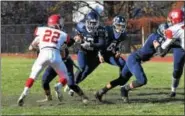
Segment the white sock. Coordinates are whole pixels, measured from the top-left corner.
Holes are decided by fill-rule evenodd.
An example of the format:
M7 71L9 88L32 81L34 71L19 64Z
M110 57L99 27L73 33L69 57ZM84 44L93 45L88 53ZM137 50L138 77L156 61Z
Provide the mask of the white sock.
M29 90L29 88L28 87L24 87L23 94L26 95L28 94Z
M172 87L171 86L171 91L174 92L176 92L176 88Z
M62 84L59 82L56 84L54 85L61 89L62 88Z

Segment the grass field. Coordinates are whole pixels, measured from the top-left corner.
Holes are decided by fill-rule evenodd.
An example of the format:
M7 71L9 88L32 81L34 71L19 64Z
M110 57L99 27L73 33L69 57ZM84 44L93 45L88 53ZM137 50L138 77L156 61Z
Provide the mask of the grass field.
M44 98L43 90L41 88L41 75L32 88L29 95L26 100L24 107L18 107L16 102L23 89L25 81L28 77L31 69L32 64L35 60L31 59L3 57L1 61L2 68L1 71L1 102L2 108L1 110L3 115L11 114L18 115L31 115L36 114L41 115L55 115L53 114L62 115L114 115L164 115L184 115L184 78L181 78L180 86L177 91L177 95L175 99L169 99L167 95L170 91L171 80L172 70L172 63L162 63L150 62L143 64L144 69L148 78L148 83L147 85L136 90L130 92L130 96L131 104L122 103L120 95L119 87L114 89L105 95L105 103L103 104L96 101L94 97L94 92L99 89L105 86L106 83L118 76L118 68L105 64L101 65L84 81L80 85L84 90L90 99L89 104L85 105L81 103L80 98L77 96L71 97L64 93L64 100L62 103L58 103L58 101L55 96L54 92L52 92L53 96L53 101L46 103L38 103L35 101ZM51 83L52 87L57 80L56 79ZM130 78L134 79L135 77Z

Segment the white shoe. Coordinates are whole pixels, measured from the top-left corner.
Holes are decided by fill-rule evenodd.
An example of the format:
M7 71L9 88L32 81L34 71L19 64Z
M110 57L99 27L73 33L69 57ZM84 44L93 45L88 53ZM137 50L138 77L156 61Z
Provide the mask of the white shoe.
M18 106L23 106L24 102L24 100L26 96L25 94L21 94L21 95L18 100L18 102L17 100Z
M88 104L88 100L89 101L87 96L82 96L82 103L87 104Z
M74 96L74 92L71 88L68 93L70 96Z
M69 92L70 90L69 86L67 84L64 89L64 92Z
M61 87L56 84L54 88L56 93L56 96L60 102L62 101L63 97L61 90Z

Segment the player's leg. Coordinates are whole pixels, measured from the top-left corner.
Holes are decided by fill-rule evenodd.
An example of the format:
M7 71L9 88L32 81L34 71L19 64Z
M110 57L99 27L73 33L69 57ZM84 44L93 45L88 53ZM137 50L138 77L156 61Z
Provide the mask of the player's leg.
M26 81L24 89L21 95L18 100L18 105L21 106L24 104L24 100L25 98L28 94L29 90L32 86L34 82L35 81L42 70L47 64L46 60L46 56L45 59L43 58L41 54L40 54L34 63L32 67L32 70L29 77Z
M97 100L101 102L102 100L103 95L105 94L110 90L114 88L119 85L121 86L125 84L129 80L132 75L132 74L129 70L127 66L128 65L124 65L124 68L122 70L122 75L120 75L117 79L113 80L110 82L103 88L96 92L95 96Z
M68 75L70 79L69 79L68 83L67 83L70 89L69 92L70 95L74 94L75 91L82 99L82 100L84 103L87 102L88 99L82 90L79 86L75 84L74 78L74 74L73 67L74 63L72 59L70 57L66 60L65 64L67 68L68 72Z
M77 70L75 73L75 82L78 83L81 79L82 73L84 72L87 61L86 62L87 57L86 59L86 53L82 51L79 50L77 55L77 59L78 65L82 70L83 71Z
M55 89L54 87L56 94L56 95L60 102L61 100L62 102L63 97L62 93L61 88L65 86L70 79L69 78L67 71L67 69L64 63L61 58L59 60L59 58L55 60L53 60L55 61L51 63L51 65L57 73L59 77L59 81L56 85L55 83Z
M147 83L147 79L143 69L141 65L141 62L136 58L135 54L131 54L128 58L126 64L127 62L127 65L132 74L136 77L136 80L132 81L130 84L127 84L122 87L121 88L122 95L123 99L128 100L128 92L133 89L136 88L140 87L146 84Z
M173 68L174 66L173 71L172 81L171 90L170 97L175 97L176 95L176 88L177 88L179 84L180 78L182 76L184 63L185 63L185 51L181 48L173 48L173 53L174 61Z
M109 57L105 58L105 61L110 64L116 66L120 67L119 68L120 74L121 75L122 68L124 67L125 63L126 63L124 59L120 57L118 58L117 58L114 56L107 56Z
M80 78L76 78L76 82L77 84L81 82L90 74L95 70L93 69L96 69L99 64L100 64L99 59L96 53L87 53L86 58L86 62L85 67L82 72L81 75L81 77Z
M39 102L43 102L52 100L51 90L50 89L50 85L49 85L52 80L57 76L57 74L54 69L50 66L48 66L45 71L42 77L42 88L43 88L45 93L46 99L36 101Z

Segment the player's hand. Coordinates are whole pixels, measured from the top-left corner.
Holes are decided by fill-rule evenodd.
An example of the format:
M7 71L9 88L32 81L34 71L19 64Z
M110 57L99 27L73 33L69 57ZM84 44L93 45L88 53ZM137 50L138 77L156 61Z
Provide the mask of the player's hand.
M103 56L99 56L99 59L100 63L104 63L104 59Z
M153 42L154 48L156 48L160 45L158 41L157 43L157 40L154 40Z
M73 37L75 38L74 39L76 43L82 43L82 38L83 40L82 36L78 35L77 35Z
M80 45L84 48L86 48L90 47L90 42L86 42L86 41L82 44Z
M120 57L121 53L117 51L115 55L116 58Z

